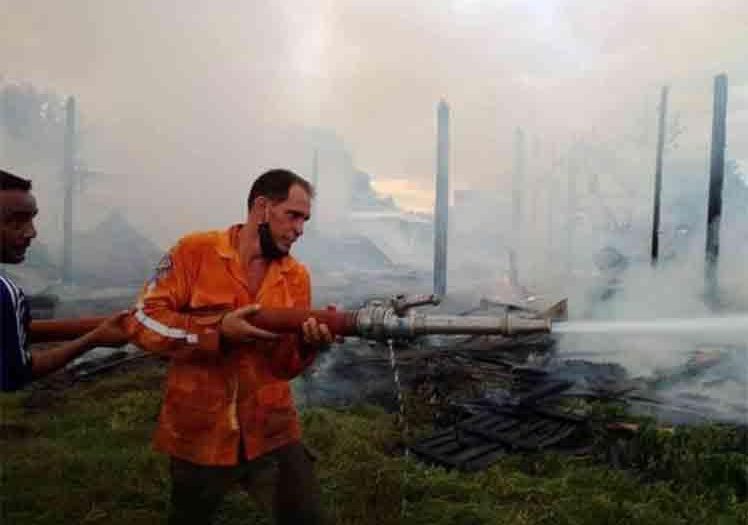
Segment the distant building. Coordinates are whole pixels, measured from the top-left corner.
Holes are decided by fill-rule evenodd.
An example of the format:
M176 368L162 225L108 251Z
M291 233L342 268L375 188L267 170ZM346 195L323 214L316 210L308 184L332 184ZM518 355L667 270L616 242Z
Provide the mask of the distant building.
M393 263L427 268L431 263L431 259L433 247L433 223L429 217L418 214L405 212L401 210L359 210L351 212L351 224L356 230L367 237L382 250Z

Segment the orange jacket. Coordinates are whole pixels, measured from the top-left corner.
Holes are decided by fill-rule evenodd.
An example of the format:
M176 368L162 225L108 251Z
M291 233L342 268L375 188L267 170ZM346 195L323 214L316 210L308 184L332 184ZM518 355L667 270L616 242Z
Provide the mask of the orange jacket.
M299 374L317 356L312 352L305 352L296 335L285 335L279 343L256 342L229 346L220 344L217 327L223 313L255 302L266 307L310 307L310 280L306 268L289 256L270 264L256 297L250 295L237 250L237 235L242 225L235 225L227 230L193 234L183 238L162 260L141 294L134 315L127 323L130 339L144 349L170 356L170 364L159 422L154 438L155 449L185 460L204 465L232 465L237 463L241 437L246 458L251 459L300 438L301 431L288 380Z

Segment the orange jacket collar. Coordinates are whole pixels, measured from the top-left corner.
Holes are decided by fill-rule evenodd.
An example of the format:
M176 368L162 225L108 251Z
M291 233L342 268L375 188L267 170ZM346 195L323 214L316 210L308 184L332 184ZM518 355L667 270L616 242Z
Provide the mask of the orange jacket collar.
M224 258L239 260L239 255L237 248L237 238L240 230L245 224L235 224L221 232L215 248L219 255ZM289 272L295 267L296 261L290 254L276 261L272 261L271 266L278 265L278 271L282 274Z

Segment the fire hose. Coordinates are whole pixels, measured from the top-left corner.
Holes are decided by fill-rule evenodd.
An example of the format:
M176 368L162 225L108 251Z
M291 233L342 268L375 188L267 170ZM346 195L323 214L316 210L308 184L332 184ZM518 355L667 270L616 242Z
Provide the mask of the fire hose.
M263 308L251 315L250 322L257 327L278 333L298 333L306 320L313 316L320 323L326 324L333 336L352 337L381 341L390 339L405 340L425 335L493 335L512 336L535 333L547 333L551 331L553 321L566 319L566 300L560 301L547 310L533 317L512 312L507 308L502 315L470 316L441 314L435 315L416 311L414 307L439 304L439 298L433 294L409 297L399 295L387 300L374 300L356 310L277 308ZM88 317L77 319L32 320L29 336L32 343L70 340L81 336L105 321L108 317Z

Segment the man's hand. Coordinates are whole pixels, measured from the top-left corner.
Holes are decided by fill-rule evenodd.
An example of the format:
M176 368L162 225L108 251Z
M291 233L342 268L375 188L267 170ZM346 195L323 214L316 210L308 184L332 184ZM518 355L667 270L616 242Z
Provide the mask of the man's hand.
M244 343L256 340L274 341L280 339L279 335L259 328L251 324L248 320L260 309L260 305L256 304L251 304L246 306L239 308L225 314L220 323L219 330L221 336L225 341L233 343Z
M315 349L321 349L330 346L334 340L327 325L323 323L319 323L316 318L311 317L302 324L303 340L304 344Z
M110 317L98 326L81 337L44 350L38 349L32 349L32 374L34 378L42 377L61 368L77 357L90 350L97 347L119 347L128 343L128 339L124 324L126 318L131 315L132 311L124 310Z
M124 321L132 312L128 310L125 310L113 315L93 330L84 336L90 346L95 347L119 347L128 343L128 338L124 326Z

